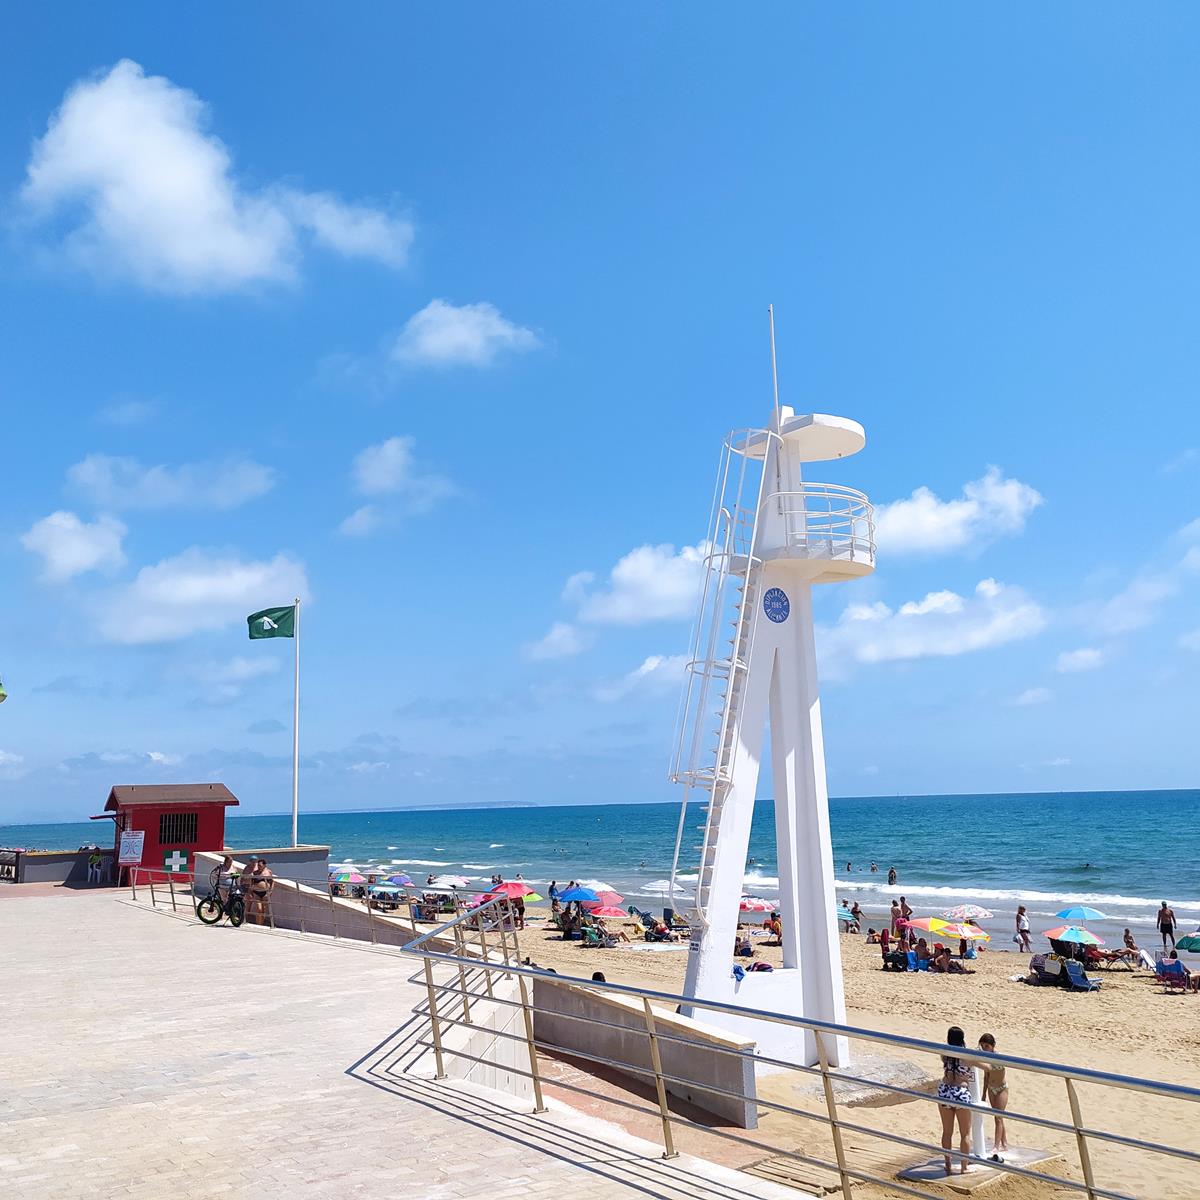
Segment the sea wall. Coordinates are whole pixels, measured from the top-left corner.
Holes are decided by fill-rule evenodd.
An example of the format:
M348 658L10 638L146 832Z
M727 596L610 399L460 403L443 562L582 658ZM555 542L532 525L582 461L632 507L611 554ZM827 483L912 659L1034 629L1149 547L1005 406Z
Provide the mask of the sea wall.
M234 856L235 860L244 861L251 857L264 857L276 877L310 883L319 889L328 875L329 868L328 864L329 846L313 845L302 845L294 847L225 847L225 852Z
M93 849L70 851L0 851L0 882L25 883L62 883L85 886L89 881L89 859L98 852L102 858L99 883L92 881L94 886L113 881L113 849Z
M757 1043L681 1016L655 1009L654 1016L663 1073L675 1079L666 1083L667 1092L745 1128L757 1128L757 1108L752 1054ZM643 1002L553 978L535 980L534 994L536 1040L570 1051L575 1049L641 1070L630 1074L642 1083L652 1082L652 1063Z

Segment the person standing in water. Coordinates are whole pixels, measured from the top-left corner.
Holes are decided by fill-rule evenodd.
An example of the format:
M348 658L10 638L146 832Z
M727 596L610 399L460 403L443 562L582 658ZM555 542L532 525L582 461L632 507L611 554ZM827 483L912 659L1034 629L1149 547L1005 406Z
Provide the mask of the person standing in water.
M896 868L892 865L888 871L887 881L889 886L895 886L898 878Z

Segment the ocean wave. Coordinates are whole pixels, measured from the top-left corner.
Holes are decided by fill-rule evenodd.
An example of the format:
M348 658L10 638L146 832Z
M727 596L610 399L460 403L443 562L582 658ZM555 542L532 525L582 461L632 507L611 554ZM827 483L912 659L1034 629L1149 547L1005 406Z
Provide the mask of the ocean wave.
M460 864L463 868L484 871L493 871L496 869L495 865L479 864L463 863Z
M777 876L766 875L754 870L744 873L743 882L748 887L753 887L762 889L775 890L779 889L779 880Z
M426 860L415 859L411 860L392 860L394 865L436 866L449 866L453 864L448 861Z
M506 845L502 843L491 843L488 848L502 848Z
M908 897L920 896L958 898L966 896L978 900L1010 901L1027 904L1042 902L1067 905L1074 904L1087 905L1101 909L1128 906L1158 908L1161 899L1099 892L1049 892L1017 888L979 888L968 884L953 886L872 884L864 881L836 879L835 883L838 888L896 896L903 894ZM1200 912L1200 899L1171 901L1173 909Z

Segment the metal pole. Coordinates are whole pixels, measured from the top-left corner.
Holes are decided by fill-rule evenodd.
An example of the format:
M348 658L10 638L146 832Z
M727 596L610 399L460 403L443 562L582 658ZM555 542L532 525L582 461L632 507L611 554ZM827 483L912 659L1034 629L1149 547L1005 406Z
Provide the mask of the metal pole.
M1081 1110L1073 1079L1067 1077L1065 1081L1077 1143L1078 1151L1086 1189L1088 1200L1095 1200L1095 1184L1087 1141L1082 1129Z
M296 596L294 610L294 689L292 811L292 847L298 846L298 747L299 693L300 633L301 605L300 598Z
M813 1030L827 1109L839 1172L844 1200L851 1200L851 1180L846 1170L846 1161L832 1083L829 1074L829 1064L823 1033L819 1030Z
M437 1008L431 961L426 956L424 963L432 1033L434 1044L436 1067L435 1079L441 1080L446 1078L446 1073L444 1067L439 1018Z
M295 881L297 897L297 913L301 932L306 934L306 927L304 917L304 908L302 898L301 886L299 881Z
M643 996L644 1013L651 1060L653 1066L665 1147L663 1158L667 1159L677 1157L678 1153L674 1146L672 1129L659 1047L657 1041L655 1020L649 999Z
M768 306L773 384L773 395L775 426L776 432L779 432L780 422L780 410L776 352L775 330L773 308L773 304Z
M175 892L173 878L174 880L174 871L168 873L168 881L172 910L177 911L176 897Z
M488 997L493 997L491 980L490 955L487 944L485 929L485 916L481 913L477 913L477 920L480 940L482 960L484 964L485 986Z
M523 974L518 977L530 1064L535 1101L534 1114L539 1114L547 1111L543 1098L538 1065L532 1012L530 1006L526 979Z
M151 873L149 877L149 882L151 898L153 907L157 907L156 896L154 886L154 882L153 873Z
M129 869L129 877L131 889L131 898L136 901L137 897L136 884L137 867L132 865Z
M332 890L332 883L329 883L328 892L330 905L332 933L335 938L338 936L337 926L336 911L337 911Z
M468 1024L472 1022L466 975L463 962L465 958L465 947L461 927L457 922L454 927L455 947L459 958L458 973L462 998L464 1021Z

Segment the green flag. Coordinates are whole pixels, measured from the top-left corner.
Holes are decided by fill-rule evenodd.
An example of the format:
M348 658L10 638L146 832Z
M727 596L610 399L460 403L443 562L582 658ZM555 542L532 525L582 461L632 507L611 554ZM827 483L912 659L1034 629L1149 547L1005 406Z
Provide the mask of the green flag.
M265 609L250 615L247 619L250 639L281 637L295 637L295 610L293 605L285 607Z
M7 693L4 688L2 680L0 680L0 704L7 698Z

